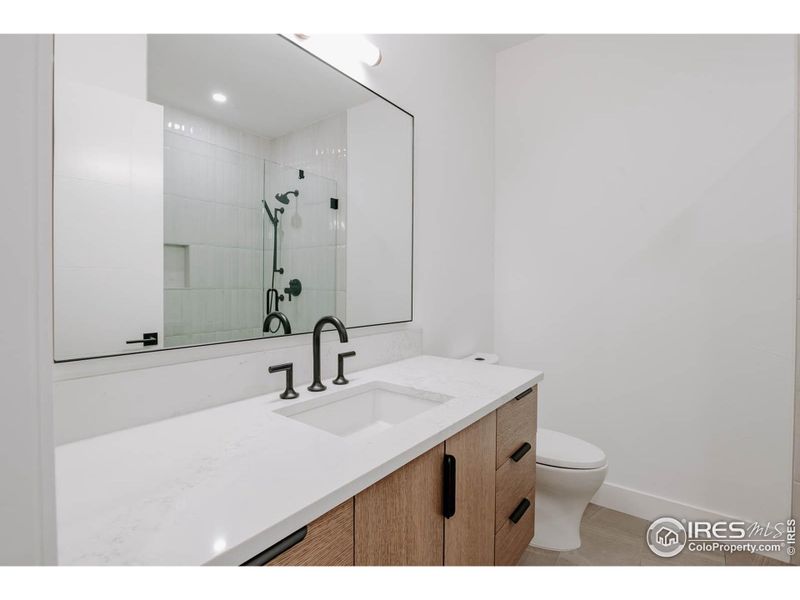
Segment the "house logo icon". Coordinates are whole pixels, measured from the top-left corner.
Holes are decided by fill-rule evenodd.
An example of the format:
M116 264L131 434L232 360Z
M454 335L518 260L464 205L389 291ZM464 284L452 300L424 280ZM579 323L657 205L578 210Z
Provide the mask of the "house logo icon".
M651 551L658 556L666 558L673 557L680 553L684 549L687 539L687 532L683 524L679 521L670 517L662 517L652 522L646 533L646 541Z
M674 544L678 543L678 534L674 531L665 526L656 532L656 540L661 544L665 546L670 546Z

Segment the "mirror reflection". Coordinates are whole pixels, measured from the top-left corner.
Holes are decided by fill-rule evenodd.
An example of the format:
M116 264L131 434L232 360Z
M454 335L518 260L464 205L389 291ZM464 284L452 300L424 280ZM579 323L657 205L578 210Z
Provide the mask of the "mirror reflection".
M54 254L56 359L61 360L309 332L322 315L336 315L349 327L411 320L413 117L283 38L270 35L58 35L55 50Z

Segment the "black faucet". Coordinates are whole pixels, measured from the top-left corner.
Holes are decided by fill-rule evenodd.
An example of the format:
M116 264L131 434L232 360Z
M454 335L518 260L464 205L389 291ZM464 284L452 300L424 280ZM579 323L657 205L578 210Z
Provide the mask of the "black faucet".
M333 325L339 333L339 338L341 343L348 343L348 336L347 331L341 320L334 316L326 316L319 319L314 328L313 333L313 382L308 388L309 391L316 392L325 390L326 386L321 383L321 362L320 351L321 335L323 327L327 324Z
M276 319L282 324L285 334L291 334L291 326L289 320L284 313L277 311L273 311L268 314L264 321L262 331L265 333L273 333L269 330L272 321Z

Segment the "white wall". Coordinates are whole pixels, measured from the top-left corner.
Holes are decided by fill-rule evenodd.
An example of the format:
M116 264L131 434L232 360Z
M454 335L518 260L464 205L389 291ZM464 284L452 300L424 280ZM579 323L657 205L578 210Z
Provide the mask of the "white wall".
M53 199L54 231L55 356L64 359L141 350L141 344L126 344L127 340L141 339L145 332L158 332L160 346L163 341L163 234L164 200L162 106L146 102L143 74L146 70L146 36L123 36L117 41L110 36L58 35L55 40L54 165ZM131 73L130 83L119 76L120 72Z
M51 114L50 38L46 36L20 35L0 35L0 75L5 91L0 96L0 205L0 275L3 285L0 301L0 379L0 536L0 565L21 564L53 564L55 560L55 531L51 381L52 347L50 243L50 192Z
M791 471L794 317L796 48L793 37L681 36L545 36L498 54L496 121L496 350L508 364L541 369L547 374L540 393L541 425L577 435L601 446L610 458L609 485L600 497L643 513L676 503L743 518L775 521L788 517Z
M93 86L100 85L103 89L112 90L123 95L143 100L147 99L147 36L143 34L61 34L56 36L56 48L55 63L60 63L56 69L67 72L69 81Z
M368 36L381 50L383 59L379 67L350 70L351 74L415 116L414 179L414 323L424 330L424 352L436 355L458 357L480 350L491 350L493 321L493 115L494 51L480 37L437 35L387 35Z
M411 319L412 244L412 215L410 204L412 192L412 119L379 98L350 108L347 113L348 193L346 274L347 280L347 326L355 326L386 322L397 322Z

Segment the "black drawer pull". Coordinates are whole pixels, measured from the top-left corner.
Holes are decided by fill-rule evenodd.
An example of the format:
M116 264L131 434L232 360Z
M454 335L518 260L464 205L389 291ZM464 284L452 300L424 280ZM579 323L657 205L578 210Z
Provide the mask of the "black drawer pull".
M456 460L454 456L445 453L444 460L444 483L443 506L443 513L444 517L449 519L455 515L456 509Z
M509 519L515 524L519 522L519 521L526 512L532 503L527 499L527 498L523 499L510 516Z
M525 442L522 446L513 453L510 457L514 462L518 462L530 451L532 447L530 443Z
M528 389L522 392L516 396L515 395L514 400L519 400L526 396L530 393L532 392L533 388L528 388Z
M307 534L307 526L305 526L291 534L249 560L242 564L242 566L263 566L265 565L303 540Z

